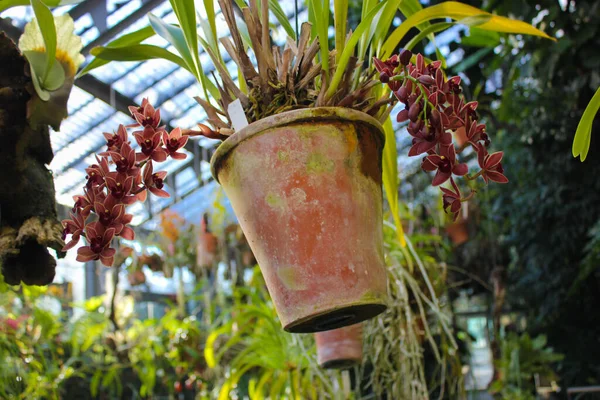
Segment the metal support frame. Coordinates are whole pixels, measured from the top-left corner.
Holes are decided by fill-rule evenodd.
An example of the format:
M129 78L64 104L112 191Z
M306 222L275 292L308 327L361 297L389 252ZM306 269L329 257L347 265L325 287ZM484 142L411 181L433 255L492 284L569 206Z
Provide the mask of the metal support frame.
M117 24L109 29L100 34L97 38L93 40L83 48L82 53L85 55L89 54L90 50L94 47L104 44L115 37L121 32L126 29L155 8L164 2L164 0L148 0L137 9Z

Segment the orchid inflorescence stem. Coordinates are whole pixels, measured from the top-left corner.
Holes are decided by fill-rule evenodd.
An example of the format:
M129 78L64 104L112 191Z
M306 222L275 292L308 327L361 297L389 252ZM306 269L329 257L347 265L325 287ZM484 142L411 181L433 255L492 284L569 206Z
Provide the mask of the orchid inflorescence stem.
M421 166L425 172L436 172L431 185L438 186L449 181L451 188L442 187L444 210L453 214L454 220L458 217L462 202L470 200L477 192L473 189L468 196L463 198L454 177L464 177L469 182L481 176L485 182L494 181L500 183L508 182L501 164L503 152L487 153L490 142L485 125L479 122L476 110L478 102L465 102L460 86L461 79L457 76L446 79L441 69L441 61L436 61L426 64L424 57L420 53L415 56L408 50L404 50L385 61L374 58L375 67L380 74L381 82L387 84L398 101L402 102L405 106L397 115L397 122L408 122L407 131L412 137L412 146L408 153L409 157L425 154ZM477 152L480 171L473 175L468 175L469 169L465 163L458 163L457 156L469 144ZM459 129L464 129L468 141L457 150L452 139Z
M96 156L97 163L86 168L87 181L82 194L74 196L75 203L69 219L63 221L63 240L72 235L62 250L66 251L77 245L82 236L88 244L77 249L77 260L81 262L99 260L108 267L113 264L116 251L111 245L113 238L118 237L132 241L135 237L133 229L129 226L134 216L126 213L126 207L138 201L145 201L149 192L159 197L170 197L163 188L166 171L154 172L154 164L163 162L169 157L174 159L183 160L188 156L180 151L187 143L189 137L199 135L210 137L218 135L205 125L199 124L199 131L176 128L169 132L161 125L160 110L154 108L145 98L140 107L134 106L128 107L136 123L126 126L120 125L115 133L104 133L107 146L106 150ZM131 133L139 147L139 152L132 148L128 128L138 129Z

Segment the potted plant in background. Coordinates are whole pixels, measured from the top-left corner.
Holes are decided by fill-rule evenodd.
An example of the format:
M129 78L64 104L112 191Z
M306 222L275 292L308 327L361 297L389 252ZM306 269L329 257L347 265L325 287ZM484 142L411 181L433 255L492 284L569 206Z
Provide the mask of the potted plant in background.
M460 93L459 78L446 79L441 69L441 61L426 63L422 56L411 57L410 51L383 61L366 57L369 52L387 59L411 28L437 18L450 18L487 29L546 36L526 23L495 16L453 1L422 9L405 10L398 1L363 3L363 20L350 35L345 27L348 2L334 1L335 49L329 49L328 37L330 6L317 1L307 1L310 23L304 24L297 36L275 2L264 1L241 5L243 19L236 20L231 2L219 2L233 39L221 38L220 42L238 67L240 82L238 87L226 68L219 49L213 1L204 2L209 19L202 24L204 37L197 37L194 2L170 0L180 25L169 25L150 14L150 27L134 32L91 52L98 57L84 69L84 73L111 60L129 61L163 57L189 70L202 86L204 98L197 97L215 130L201 125L201 135L225 140L212 159L212 173L225 189L264 274L284 328L293 332L313 332L354 324L385 310L386 284L382 238L382 182L385 187L401 241L403 237L397 215L397 187L395 138L388 115L397 98L406 105L398 120L408 120L414 145L408 155L427 154L422 169L436 172L435 186L467 173L466 165L458 163L451 133L464 126L471 145L483 156L482 170L468 179L493 176L503 182L500 161L503 153L488 154L485 126L477 122L476 103L465 103ZM271 45L268 20L270 9L291 38L283 49ZM444 194L445 207L455 215L472 194L464 198L456 186ZM213 82L205 75L199 59L199 42L211 58L222 80ZM180 55L141 42L156 33L169 41ZM411 16L387 38L393 16L398 8ZM446 22L429 26L415 40L455 24ZM246 48L252 48L259 70L251 63ZM384 121L389 145L384 153ZM379 84L386 81L390 91Z
M197 242L197 259L196 263L199 268L211 269L217 260L217 254L218 238L210 231L208 221L208 214L204 212L199 230Z
M322 332L314 333L317 349L318 364L323 368L328 369L346 369L361 363L362 359L363 344L362 339L362 324L356 324L350 326Z

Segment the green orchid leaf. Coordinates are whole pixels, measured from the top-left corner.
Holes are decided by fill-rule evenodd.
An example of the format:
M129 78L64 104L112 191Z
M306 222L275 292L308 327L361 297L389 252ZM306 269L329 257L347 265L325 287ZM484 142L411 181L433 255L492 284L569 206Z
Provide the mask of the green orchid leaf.
M127 34L110 42L103 47L107 48L115 48L138 44L156 34L154 30L151 26L147 26L139 30ZM78 77L85 75L94 69L102 66L110 62L99 58L95 58L79 72Z
M378 24L372 24L372 28L375 30L373 42L376 48L382 45L389 31L391 25L398 9L403 2L403 0L388 0L381 15L381 17L377 23Z
M193 70L197 72L195 75L200 76L202 68L200 64L198 48L198 41L195 6L194 1L184 0L170 0L170 3L176 15L187 46L193 62Z
M396 145L396 138L391 119L389 116L383 125L385 134L385 144L383 154L383 184L386 195L392 216L395 224L399 242L404 247L406 244L403 229L399 215L398 194L398 172L397 163L398 157Z
M344 49L347 32L348 0L334 0L334 14L335 36L335 49ZM338 63L341 56L341 52L337 50L336 56L336 60Z
M328 39L329 17L330 13L329 6L329 0L311 0L308 2L309 10L309 22L313 23L312 30L312 36L313 38L318 36L320 48L320 58L323 70L327 81L329 80L329 48Z
M350 37L343 50L339 61L336 67L335 72L325 96L328 99L334 95L346 69L346 67L351 57L354 53L356 47L360 39L370 26L372 22L382 9L386 2L383 2L376 5L360 23Z
M55 61L57 42L56 29L52 13L45 4L38 0L31 0L31 5L33 9L44 41L46 54L49 56L46 59L46 66L42 75L40 75L42 78L42 85L49 73Z
M198 35L194 26L194 41L195 45L193 48L189 46L183 29L178 26L165 23L149 12L149 17L150 23L155 32L169 42L179 53L181 57L197 80L201 84L207 103L209 100L208 89L210 86L210 81L206 76L200 63L198 52ZM195 16L193 19L195 25ZM186 23L190 23L188 19Z
M148 15L151 26L155 32L157 34L170 43L177 51L186 64L187 66L187 70L191 71L197 78L199 80L191 52L186 43L183 31L180 27L165 23L153 14L149 13Z
M45 73L45 69L47 65L47 55L45 52L33 51L26 51L23 53L26 57L32 70L35 74L36 79L32 79L35 85L36 81L40 88L47 92L56 90L62 86L65 80L65 70L59 62L54 62L43 83L41 77Z
M403 48L408 50L412 50L420 41L424 39L431 34L437 33L445 30L456 24L452 22L439 22L441 23L432 24L427 27L420 32L411 39Z
M497 32L486 30L481 29L476 27L470 27L468 36L461 38L461 44L466 46L479 47L493 47L497 46L500 42L500 36Z
M138 44L136 45L124 46L112 48L106 47L97 47L91 50L91 54L102 60L109 61L143 61L153 59L164 59L170 61L191 72L188 66L182 58L170 52L164 48L158 46L146 44Z
M289 19L279 4L278 0L269 0L269 8L273 13L278 21L284 29L289 37L296 40L296 34L289 21Z
M390 56L394 50L400 43L408 31L422 23L436 19L450 18L454 20L462 20L468 17L484 14L491 15L491 19L478 27L481 29L509 33L533 35L555 40L540 30L525 22L491 14L472 6L452 1L448 1L421 10L408 17L388 38L384 44L381 51L380 57L384 59Z
M361 16L361 20L365 18L374 7L378 4L378 0L364 0L362 3ZM358 54L367 54L368 44L366 35L363 35L360 40L358 48ZM375 24L370 28L375 31Z
M59 131L61 123L67 116L67 102L74 83L74 76L64 75L64 68L58 61L54 64L63 71L63 79L60 85L55 84L57 88L51 91L43 91L44 96L39 96L40 93L36 87L37 96L33 96L29 101L27 105L27 117L30 125L33 127L41 125L50 125L55 131ZM32 79L35 85L36 80Z
M50 97L49 92L44 89L41 85L40 81L46 65L46 55L45 53L30 51L26 51L22 53L27 59L30 65L31 76L33 85L35 90L39 97L43 101L48 101Z
M216 16L214 4L214 0L203 0L207 18L204 20L200 17L201 26L203 22L208 24L210 28L208 30L203 25L203 29L207 39L211 44L214 48L218 48L218 41L216 25Z
M59 89L63 85L66 76L65 71L62 65L56 59L51 68L48 72L44 81L42 85L45 89L49 91L53 91Z
M586 160L591 141L592 126L594 119L600 108L600 87L599 87L586 108L578 125L574 139L572 149L573 158L580 157L581 162Z

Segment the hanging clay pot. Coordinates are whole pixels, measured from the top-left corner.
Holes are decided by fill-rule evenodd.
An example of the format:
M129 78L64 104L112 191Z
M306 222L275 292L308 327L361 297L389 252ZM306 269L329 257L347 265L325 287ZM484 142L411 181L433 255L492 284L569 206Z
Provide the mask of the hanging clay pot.
M129 282L131 286L135 286L140 285L146 282L146 277L142 270L138 270L129 272L127 277Z
M446 230L452 241L456 246L460 245L468 241L469 236L468 227L467 221L463 219L460 219L446 226Z
M317 347L318 364L323 368L328 369L345 369L361 363L362 359L362 350L363 346L362 337L362 324L357 324L329 331L319 332L314 334Z
M383 130L378 121L364 113L345 108L313 108L286 112L257 121L234 134L217 149L211 161L213 176L224 188L251 248L259 264L285 331L301 333L323 331L354 324L373 317L386 310L386 273L383 252L382 207L382 153L384 142Z
M207 214L204 214L201 223L197 244L197 266L204 268L211 268L216 260L218 240L217 236L210 232L208 225L208 218Z

